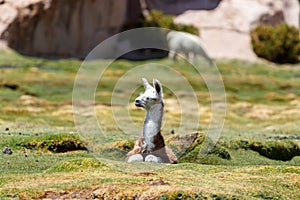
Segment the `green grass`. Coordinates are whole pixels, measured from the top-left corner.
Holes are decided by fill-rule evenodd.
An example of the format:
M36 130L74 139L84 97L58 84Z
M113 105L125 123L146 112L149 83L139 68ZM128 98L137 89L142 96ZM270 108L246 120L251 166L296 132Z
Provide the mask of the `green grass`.
M95 195L99 198L103 197L110 198L116 197L121 198L146 195L152 195L150 197L174 199L180 195L193 197L200 196L212 199L217 199L221 197L225 199L233 198L238 199L252 198L263 199L269 198L278 199L299 199L299 184L298 180L300 175L299 167L285 167L269 166L271 167L257 166L238 167L232 166L222 167L206 165L190 164L182 164L166 166L159 171L148 173L125 173L112 170L100 163L92 162L89 158L80 160L72 160L68 163L63 163L59 166L69 166L77 162L80 166L84 166L79 172L77 168L71 168L67 173L58 166L53 168L51 172L44 173L40 174L16 175L13 179L19 181L19 184L13 186L13 182L6 181L6 189L1 190L2 197L18 197L33 198L45 196L48 198L55 194L66 198L78 194L77 198L83 198L83 195ZM7 179L12 179L10 175L3 175ZM84 163L88 163L88 167ZM93 166L91 170L91 162Z
M118 59L109 66L101 78L95 94L97 120L106 136L92 135L93 125L87 120L82 133L79 138L73 119L72 106L72 96L74 80L82 62L76 59L60 60L52 60L24 57L10 50L0 53L0 151L6 146L14 150L12 155L0 153L0 198L54 198L60 196L64 198L110 198L122 199L136 197L145 198L150 196L160 199L300 199L300 171L299 140L289 141L276 139L277 136L299 136L300 122L300 65L276 65L268 63L253 63L241 61L216 61L224 82L227 99L227 113L224 128L217 145L212 152L205 157L198 157L203 143L201 137L191 142L187 139L193 131L205 132L209 125L211 114L211 101L207 86L194 68L182 62L157 72L152 68L161 65L171 65L168 59L135 62ZM124 163L126 153L132 148L133 142L140 133L145 112L132 106L133 99L142 91L140 76L154 77L163 76L162 83L169 82L168 87L164 85L165 107L164 124L162 132L167 142L180 157L180 163L176 165L158 165L145 163L133 164ZM200 107L200 123L197 131L191 128L188 120L184 130L179 132L181 113L177 98L190 101L183 84L178 84L177 72L188 80L197 96ZM126 84L131 85L135 90L120 88L116 93L119 103L111 106L111 95L120 77L128 77ZM56 151L52 144L68 147L70 143L78 145L87 144L89 151L72 146L68 151ZM97 60L86 63L97 69L106 65L109 61ZM187 116L191 119L199 114L186 104L182 105L190 109ZM90 119L90 111L83 106L82 116ZM126 124L127 132L118 126L116 119ZM127 123L125 114L129 115L133 122ZM141 71L134 67L148 65ZM170 86L180 94L176 96L171 90ZM87 76L82 79L88 83L91 77ZM126 73L130 70L138 70L133 73ZM113 109L118 116L112 114Z

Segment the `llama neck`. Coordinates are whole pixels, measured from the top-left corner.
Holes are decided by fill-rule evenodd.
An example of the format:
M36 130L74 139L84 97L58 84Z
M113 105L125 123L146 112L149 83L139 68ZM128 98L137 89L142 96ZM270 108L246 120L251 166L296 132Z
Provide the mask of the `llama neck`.
M152 105L149 109L145 110L147 111L146 116L144 123L143 132L143 136L146 140L146 138L151 138L161 131L161 125L163 114L163 104L162 102L157 104Z

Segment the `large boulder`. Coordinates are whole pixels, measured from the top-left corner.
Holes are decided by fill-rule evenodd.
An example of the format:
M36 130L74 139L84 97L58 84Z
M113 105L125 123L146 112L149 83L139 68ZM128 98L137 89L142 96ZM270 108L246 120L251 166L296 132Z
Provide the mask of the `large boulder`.
M20 0L0 0L0 32L1 38L7 41L8 46L26 55L50 57L76 57L83 58L97 44L110 36L119 32L126 18L127 1L111 0Z

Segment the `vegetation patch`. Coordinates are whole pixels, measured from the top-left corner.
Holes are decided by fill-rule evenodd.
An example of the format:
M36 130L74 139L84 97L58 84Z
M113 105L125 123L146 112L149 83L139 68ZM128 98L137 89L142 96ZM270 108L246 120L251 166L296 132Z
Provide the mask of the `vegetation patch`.
M199 193L192 193L188 191L175 191L165 194L161 195L159 198L159 200L178 200L182 199L193 200L201 200L205 199L220 200L237 200L242 198L234 195L226 194L210 194L210 195Z
M300 48L300 41L299 32L297 28L289 26L283 23L273 27L268 25L261 25L252 30L251 34L251 38L253 49L258 56L277 63L295 63L299 62Z
M192 199L190 200L194 199L198 200L206 198L200 193L198 194L191 194L190 192L180 191L174 191L166 194L161 195L159 198L159 200L171 200L188 199Z
M106 158L112 160L124 162L125 160L126 154L130 151L124 151L118 148L114 148L113 146L113 148L109 147L110 148L105 148L100 152L101 156L101 157Z
M296 156L300 156L300 150L299 146L292 141L267 141L265 142L260 142L254 143L249 147L253 150L256 151L261 155L262 155L271 159L286 161L290 160L294 157Z
M128 141L130 140L124 140L114 143L114 148L117 148L123 151L127 151L128 152L133 149L134 145L134 141L132 140Z
M60 153L65 152L79 150L86 150L85 146L82 142L77 135L65 134L53 134L55 135L39 136L34 138L30 138L29 141L24 142L19 144L19 145L28 149L33 149L47 152L48 151L56 153Z
M57 164L46 170L46 172L59 172L84 171L97 168L106 167L106 165L102 163L98 160L94 158L77 158L75 159L70 160L66 161L63 161Z
M296 156L300 156L300 147L294 141L288 140L271 140L263 142L259 142L243 139L235 139L230 142L230 148L235 149L239 149L252 150L257 152L261 155L271 159L284 161L288 161L292 159Z
M243 198L235 195L227 194L205 194L201 192L198 192L190 190L181 190L177 188L176 189L171 187L168 191L156 189L156 192L150 192L146 190L152 190L146 186L143 190L139 187L135 190L127 188L126 189L114 185L112 186L93 189L78 190L70 193L66 192L59 193L48 191L38 198L44 198L59 199L57 198L66 199L74 198L83 199L148 199L171 200L178 200L182 199L193 200L201 200L205 199L220 200L232 200L243 199ZM150 186L150 187L157 187L155 186Z
M134 141L132 140L122 140L111 144L109 144L102 146L100 151L101 157L107 158L113 160L124 162L126 155L129 151L133 149L134 145Z
M129 29L144 27L157 27L169 29L179 31L187 32L192 34L199 35L199 31L198 28L192 25L188 25L179 23L175 23L172 15L167 15L160 11L156 10L151 10L149 14L148 18L141 18L135 21L131 21L127 22L124 26L124 29L128 30Z

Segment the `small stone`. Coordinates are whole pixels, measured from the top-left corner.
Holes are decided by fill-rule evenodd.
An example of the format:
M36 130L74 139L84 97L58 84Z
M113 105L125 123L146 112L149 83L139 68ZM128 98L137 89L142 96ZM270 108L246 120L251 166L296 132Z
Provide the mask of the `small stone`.
M4 147L2 151L4 154L8 154L11 155L12 153L12 152L11 148L7 147Z

